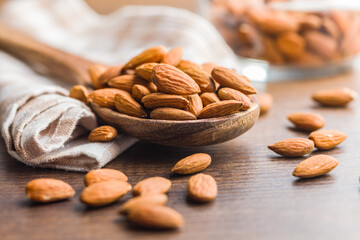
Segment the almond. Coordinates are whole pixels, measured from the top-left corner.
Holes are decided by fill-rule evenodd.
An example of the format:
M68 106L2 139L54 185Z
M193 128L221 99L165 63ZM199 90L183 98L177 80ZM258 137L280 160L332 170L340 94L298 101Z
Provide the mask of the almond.
M146 87L142 85L136 84L135 84L132 89L132 96L136 101L141 102L142 98L145 96L150 94L151 93L149 89Z
M189 104L186 106L185 110L191 112L194 116L198 116L201 111L203 108L203 104L201 99L199 95L198 94L194 94L192 95L188 95L187 98L189 100Z
M110 87L123 90L128 92L132 92L132 89L135 84L145 85L149 84L146 81L134 75L123 75L116 77L109 80L108 85Z
M289 139L283 140L272 145L268 146L269 149L279 154L280 155L288 157L298 157L303 156L311 152L314 148L314 142L308 139L302 138L293 138Z
M182 216L176 211L166 206L149 204L144 204L130 211L128 215L129 220L134 223L138 225L143 227L154 228L165 228L169 229L176 228L183 226L184 220Z
M335 39L338 39L340 35L340 32L337 26L334 21L330 18L326 17L324 17L322 23L322 25L326 32Z
M75 192L73 188L68 184L62 181L57 179L45 178L38 178L31 181L27 183L26 188L26 194L28 198L35 202L45 203L58 201L66 199L74 196Z
M77 99L80 101L85 102L83 103L88 104L88 91L84 86L80 85L76 85L71 88L69 93L69 97Z
M102 74L109 68L104 65L99 64L95 64L91 66L90 66L88 70L92 83L92 87L93 85L94 89L100 89L106 87L106 85L102 84L100 84L98 80L101 75Z
M158 90L167 93L183 95L188 95L198 93L201 91L197 83L189 76L185 73L173 66L166 64L160 64L153 68L153 72L152 79Z
M125 174L120 171L114 169L110 169L102 168L104 169L99 169L93 170L87 173L85 176L84 182L86 186L100 182L112 180L121 180L126 181L129 179L128 178Z
M324 150L328 150L333 148L340 144L341 143L347 138L347 134L344 133L340 131L334 130L319 130L311 133L309 137L313 142L314 140L315 146L319 149Z
M131 190L131 186L128 182L120 180L108 180L110 181L105 181L92 184L84 189L80 196L80 200L85 204L89 206L96 207L107 205L116 201L124 195Z
M205 174L200 173L191 177L188 182L187 188L189 197L192 199L196 201L203 202L208 202L213 200L216 198L218 189L217 188L217 184L215 180L212 176Z
M212 103L219 102L220 102L220 100L218 96L214 93L206 92L207 93L202 93L200 96L203 103L203 106L206 106Z
M245 94L255 94L257 93L256 89L251 86L247 77L239 75L235 71L221 67L217 66L213 68L212 72L212 76L221 86L235 89Z
M142 98L142 102L146 108L151 109L153 109L161 107L184 108L189 104L189 99L188 101L185 97L178 95L169 94L161 93L152 93Z
M157 63L146 63L139 66L135 69L135 74L143 79L148 80L146 81L152 82L152 71L155 66L160 65Z
M170 64L168 65L177 66L180 64L183 54L183 48L181 47L177 47L172 49L162 58L161 63Z
M211 73L213 69L216 65L217 64L213 63L207 62L209 63L205 63L201 65L204 71L210 75L211 75Z
M161 177L150 177L139 182L134 186L133 191L133 196L142 195L159 194L163 194L167 192L168 192L171 187L171 181L165 178Z
M241 102L233 100L227 100L223 101L217 102L207 105L206 108L205 106L198 116L198 118L208 118L219 117L229 115L239 111L243 105Z
M146 85L145 85L150 91L150 92L154 93L152 92L157 92L157 88L155 84L152 82L150 82Z
M264 47L264 57L271 63L276 65L280 65L285 63L285 60L277 46L276 42L271 38L266 36L263 36L262 43Z
M303 54L305 50L305 41L303 37L298 34L294 32L286 32L280 35L279 35L277 39L276 38L276 43L279 50L282 54L289 58L297 58Z
M201 92L214 92L215 90L215 84L211 76L202 69L202 67L194 63L187 61L182 60L180 63L177 67L191 77L199 86L201 90Z
M91 131L88 137L88 140L91 142L109 142L116 138L118 134L117 130L113 127L105 125L106 126L101 126Z
M317 31L312 30L304 32L304 36L308 48L325 58L330 59L336 55L337 51L337 43L335 39L329 36L319 32Z
M299 26L297 21L291 15L286 13L287 12L280 11L282 12L279 11L275 12L269 12L263 16L257 26L263 31L270 34L278 34L284 32L295 32L298 30Z
M123 91L118 93L115 96L115 106L118 111L127 115L142 118L146 118L147 114L141 105L137 102L132 97L128 92Z
M309 158L299 163L293 172L293 175L300 178L310 178L320 176L325 174L329 172L335 168L338 164L338 162L334 157L326 155L317 155Z
M89 101L92 103L94 103L106 108L116 109L115 108L115 96L118 92L119 93L123 91L118 89L112 88L106 88L102 89L99 89L94 91L89 94Z
M196 173L201 171L205 169L210 165L211 161L211 156L207 154L203 153L198 153L189 156L177 162L170 172L172 172L180 174L187 174Z
M156 46L145 50L138 55L134 57L128 62L124 65L123 70L123 71L127 69L134 69L139 66L145 63L155 63L160 61L165 56L166 52L166 48L163 46Z
M259 94L258 101L260 109L260 113L261 115L267 113L271 108L273 104L273 96L268 93L264 93L260 95Z
M344 106L351 102L352 101L357 97L357 93L349 88L338 88L334 89L330 89L320 90L314 93L312 97L313 99L314 100L324 105L328 106L339 107Z
M235 100L243 103L243 105L240 110L244 111L250 108L251 106L251 101L246 95L241 92L234 89L225 87L218 90L218 95L221 100Z
M298 112L288 115L288 119L294 124L297 129L307 131L314 131L319 129L325 126L325 121L323 117L321 115L313 113L301 112Z
M120 75L123 66L121 65L117 66L110 67L103 73L99 76L98 81L101 85L106 85L110 79L111 79Z
M184 110L173 108L163 107L165 108L158 108L153 110L150 115L150 118L154 119L169 120L196 120L196 116L189 112Z
M126 202L120 207L119 212L121 214L126 214L139 206L147 204L148 205L164 205L167 203L168 199L167 195L163 194L155 194L151 195L147 195L143 196L141 195L137 197L135 197L131 199Z

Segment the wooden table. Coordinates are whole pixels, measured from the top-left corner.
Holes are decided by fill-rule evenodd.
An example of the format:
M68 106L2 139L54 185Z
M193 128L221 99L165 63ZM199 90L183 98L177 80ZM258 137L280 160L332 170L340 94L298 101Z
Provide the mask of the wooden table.
M178 231L152 231L134 227L128 223L124 217L117 215L116 211L123 202L130 198L130 193L117 203L100 209L89 209L79 202L78 197L83 187L83 173L78 173L28 167L12 158L6 152L3 141L0 142L0 239L47 239L100 239L104 240L119 239L291 239L360 239L360 195L359 191L360 159L360 102L356 101L344 109L320 108L310 98L312 92L317 89L339 86L349 86L360 92L359 73L349 73L339 77L307 81L274 83L268 85L267 90L275 97L275 105L269 114L261 118L250 131L235 140L222 144L198 148L185 148L167 147L141 142L137 144L106 166L123 171L129 176L129 182L133 184L144 178L152 176L163 176L172 180L173 186L169 193L169 205L180 212L186 220L186 225ZM322 114L326 120L326 128L342 130L349 135L348 139L337 148L324 152L316 151L312 154L326 153L336 157L340 163L334 171L324 176L306 180L300 180L292 176L293 169L303 158L288 159L280 157L267 149L267 145L286 138L295 137L307 137L307 135L293 130L285 116L294 111L312 111ZM198 152L206 152L212 156L213 162L205 172L214 176L218 183L219 193L216 201L208 204L196 204L186 201L186 184L189 177L172 176L169 172L175 162L186 156ZM45 205L34 204L27 200L24 193L25 186L28 181L40 177L48 177L61 179L71 184L76 190L76 196L71 200Z

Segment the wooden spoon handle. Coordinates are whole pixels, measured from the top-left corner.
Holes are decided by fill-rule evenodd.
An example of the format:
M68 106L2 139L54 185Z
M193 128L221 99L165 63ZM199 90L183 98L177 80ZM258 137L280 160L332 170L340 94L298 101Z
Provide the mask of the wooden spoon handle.
M0 49L1 49L13 55L26 63L35 71L48 76L55 77L61 80L76 84L83 84L92 83L88 72L88 68L95 63L48 46L37 41L25 35L0 24Z

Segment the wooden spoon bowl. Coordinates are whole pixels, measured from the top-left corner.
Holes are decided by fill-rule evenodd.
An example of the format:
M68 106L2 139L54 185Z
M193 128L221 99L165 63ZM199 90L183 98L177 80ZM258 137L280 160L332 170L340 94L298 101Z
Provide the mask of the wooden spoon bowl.
M259 108L257 102L254 101L252 106L249 110L218 118L182 121L168 120L143 119L129 116L94 104L91 106L94 112L107 124L117 127L119 131L142 140L164 145L183 146L198 146L209 145L224 142L237 137L251 128L259 117ZM48 46L20 33L1 25L0 26L0 49L4 50L25 62L37 72L76 84L90 84L91 81L88 72L88 68L96 63Z

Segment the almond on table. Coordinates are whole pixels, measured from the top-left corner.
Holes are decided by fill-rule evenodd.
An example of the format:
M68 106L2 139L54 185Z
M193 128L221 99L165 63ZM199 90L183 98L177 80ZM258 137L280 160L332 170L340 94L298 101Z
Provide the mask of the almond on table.
M109 169L103 168L101 169L96 169L91 171L86 174L84 180L85 186L88 186L95 183L112 180L121 180L126 181L129 179L128 178L125 174L120 171L113 169Z
M152 194L150 195L144 195L146 196L141 195L133 198L129 200L122 205L121 206L118 212L120 213L118 214L126 214L132 210L142 205L148 204L155 205L164 205L167 203L168 199L167 195L165 194Z
M306 112L296 112L288 115L288 119L294 124L297 129L305 131L314 131L319 129L325 126L325 121L323 117L319 114Z
M312 132L309 137L315 143L315 147L321 150L327 150L331 149L335 147L341 143L347 138L347 134L344 133L340 131L334 130L327 130L323 129L325 130L320 130Z
M311 152L314 148L314 142L308 139L304 138L293 138L289 139L286 139L276 143L269 146L267 147L271 150L279 154L280 155L288 157L298 157L303 156Z
M217 188L217 184L214 178L211 176L207 174L200 173L191 177L188 182L187 188L189 197L194 200L200 202L208 202L213 200L216 198L218 190Z
M179 174L189 174L199 172L207 168L211 163L211 156L207 154L203 153L196 153L198 154L194 154L182 159L175 164L171 171L172 172Z
M165 178L161 177L151 177L138 182L133 188L133 196L142 195L159 194L163 194L167 192L171 187L171 181Z
M357 93L349 88L338 88L334 89L327 89L316 91L312 96L313 100L323 105L327 106L336 107L340 107L345 106L352 101L357 97Z
M293 172L293 175L300 178L310 178L320 176L325 174L331 171L338 165L338 161L333 157L328 155L317 155L309 158L303 161L298 164Z
M272 108L273 102L273 98L271 94L267 93L263 93L258 96L258 100L260 109L260 113L261 115L265 114Z

